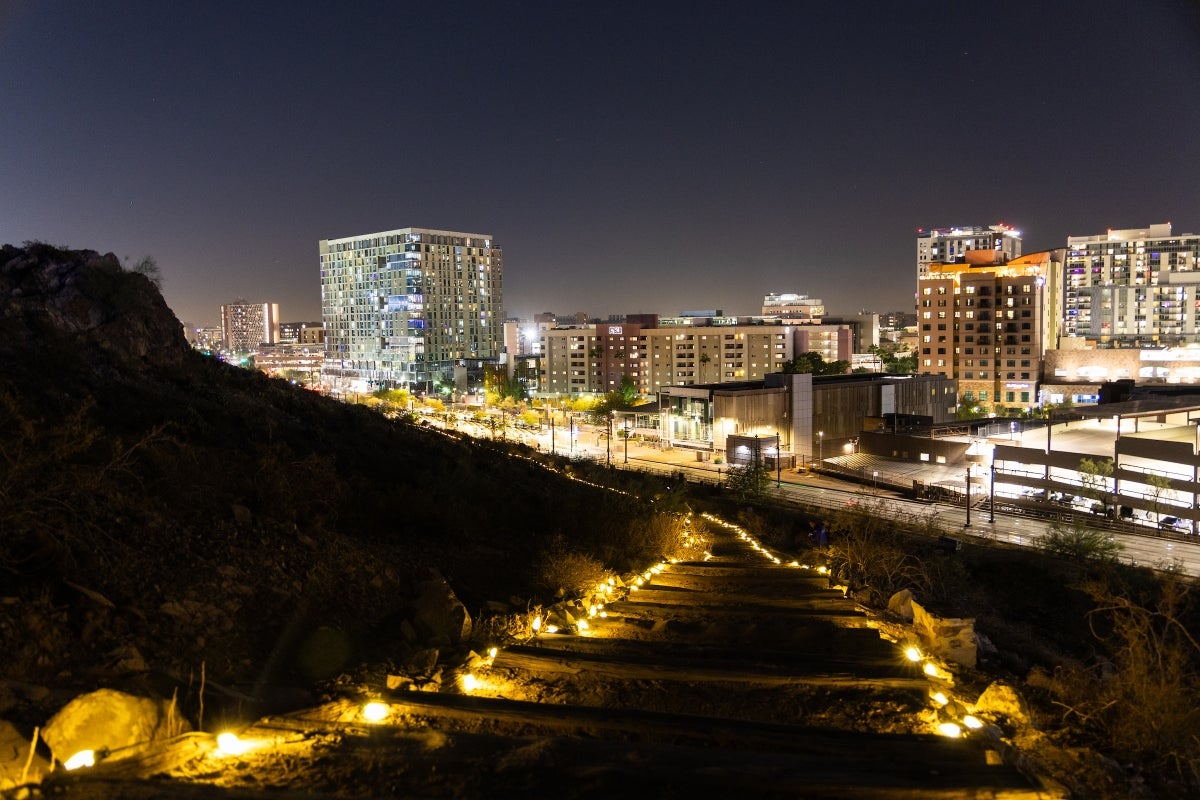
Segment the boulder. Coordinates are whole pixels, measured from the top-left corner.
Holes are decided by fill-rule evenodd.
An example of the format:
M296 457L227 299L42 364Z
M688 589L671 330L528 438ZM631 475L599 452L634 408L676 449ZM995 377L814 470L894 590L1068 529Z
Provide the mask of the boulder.
M910 623L913 621L913 603L912 592L907 589L903 589L892 595L888 602L888 611L904 621Z
M443 577L435 572L429 580L419 585L417 589L417 597L414 607L414 625L432 642L458 643L470 638L472 627L472 621L464 604L460 601Z
M56 761L63 762L82 751L112 751L135 744L173 737L190 729L190 725L168 701L144 698L109 689L102 689L74 698L51 719L42 730L42 736Z
M914 632L919 636L926 650L948 661L972 668L977 665L977 645L974 629L974 618L942 618L928 611L915 600L911 600Z
M1004 683L994 682L988 686L975 703L975 714L993 722L1005 722L1021 727L1029 725L1031 720L1027 703L1014 687Z

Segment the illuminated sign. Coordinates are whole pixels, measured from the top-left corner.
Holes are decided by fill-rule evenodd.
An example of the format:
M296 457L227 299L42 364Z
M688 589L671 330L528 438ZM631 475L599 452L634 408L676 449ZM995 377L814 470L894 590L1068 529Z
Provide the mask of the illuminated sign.
M618 325L608 326L608 335L623 335L623 327Z

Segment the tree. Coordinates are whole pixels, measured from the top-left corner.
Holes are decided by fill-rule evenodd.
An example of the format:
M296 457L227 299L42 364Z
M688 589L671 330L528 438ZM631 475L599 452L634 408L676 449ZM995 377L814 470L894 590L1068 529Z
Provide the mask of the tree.
M878 358L882 371L893 374L906 374L915 373L917 366L917 358L916 353L910 350L901 351L899 345L893 342L887 342L877 345L872 345L867 348L867 352Z
M986 405L981 404L975 400L974 396L965 393L960 396L956 412L955 413L956 419L962 421L980 419L988 416L988 409Z
M727 474L726 485L739 499L760 499L765 495L770 483L770 475L763 461L757 458L749 464L742 466L731 465Z
M1113 474L1113 460L1104 458L1096 459L1086 458L1080 458L1079 469L1084 496L1098 502L1107 502L1109 492L1108 480Z
M608 393L589 410L597 419L603 418L615 410L626 410L632 408L635 404L639 395L637 387L631 376L623 374L619 388Z
M519 400L524 400L528 399L528 393L527 388L523 382L514 375L514 376L504 378L499 381L497 387L497 395L502 400L508 399Z
M783 372L787 374L800 374L827 375L846 374L850 368L849 362L844 360L837 360L830 362L826 362L819 352L812 351L796 356L796 357L784 365Z
M706 382L706 367L711 362L711 358L708 353L701 353L698 359L701 365L701 383Z
M1161 512L1160 501L1164 494L1172 490L1170 479L1163 475L1151 474L1146 477L1145 482L1151 489L1154 509L1156 517L1156 523L1160 523L1162 517Z
M154 286L161 291L163 285L163 281L159 267L155 258L149 255L145 255L128 270L142 275L149 279ZM125 261L128 262L128 256Z

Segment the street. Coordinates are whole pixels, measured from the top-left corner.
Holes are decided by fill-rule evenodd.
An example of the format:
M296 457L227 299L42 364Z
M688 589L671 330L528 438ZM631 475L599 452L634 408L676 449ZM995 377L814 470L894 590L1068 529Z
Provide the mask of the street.
M784 470L772 475L769 492L788 501L834 512L851 503L868 503L886 517L903 520L925 520L932 517L943 534L974 543L1000 542L1029 547L1045 534L1052 521L996 510L993 523L981 496L971 510L969 528L966 510L962 505L911 500L889 490L879 490L827 475ZM619 468L638 469L667 473L684 472L690 480L714 483L721 481L728 465L698 460L695 451L682 448L666 449L658 446L614 438L609 445L595 426L578 426L572 438L565 427L556 431L554 451L561 457L587 457ZM1115 530L1111 534L1122 545L1121 561L1169 569L1188 575L1200 575L1200 543L1139 532ZM514 439L550 452L550 433L521 431Z

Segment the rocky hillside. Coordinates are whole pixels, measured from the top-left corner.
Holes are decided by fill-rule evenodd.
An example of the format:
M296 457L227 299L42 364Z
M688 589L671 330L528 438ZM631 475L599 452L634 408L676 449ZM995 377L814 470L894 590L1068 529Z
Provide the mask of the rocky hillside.
M535 563L548 544L592 553L634 538L647 515L636 500L617 502L596 488L555 473L509 446L465 440L404 423L209 359L188 349L178 323L149 279L123 270L114 256L35 245L0 248L0 560L0 698L0 716L34 723L78 691L140 675L184 685L203 671L209 683L227 685L302 684L368 657L386 659L414 586L436 569L475 615L486 604L525 603L537 581ZM345 652L321 654L319 669L306 649L315 631L338 630Z

